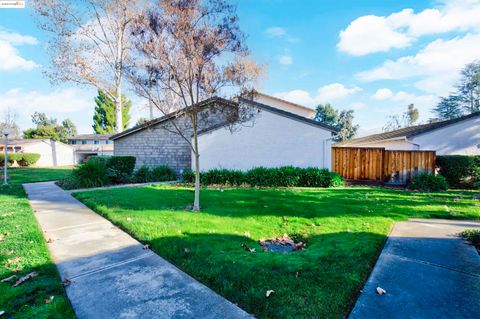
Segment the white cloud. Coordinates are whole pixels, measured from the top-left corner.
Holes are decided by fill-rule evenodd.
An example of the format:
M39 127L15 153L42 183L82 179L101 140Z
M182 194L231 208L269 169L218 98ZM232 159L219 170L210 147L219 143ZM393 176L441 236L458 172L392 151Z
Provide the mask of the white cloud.
M337 45L339 50L355 56L360 56L375 52L385 52L392 48L403 48L409 46L413 39L410 37L400 32L395 31L389 24L387 18L371 15L361 17L355 20L344 30L340 32L340 41Z
M31 70L38 66L34 61L26 59L20 56L17 49L9 43L5 41L0 41L0 70L4 70L6 71L18 69L21 70Z
M357 110L365 108L367 105L365 103L359 102L354 102L349 105L349 109Z
M34 61L25 59L19 55L18 51L15 46L24 45L34 45L39 42L34 37L22 35L14 32L11 32L0 27L0 70L8 71L13 70L30 70L38 66Z
M389 89L387 88L383 88L377 90L373 96L372 94L372 98L378 100L383 100L391 98L393 96L393 92Z
M381 66L365 71L356 74L356 77L363 81L370 81L396 79L403 79L415 77L422 77L424 78L414 83L416 87L430 93L441 94L447 94L452 88L453 83L458 79L460 70L467 64L480 57L480 34L468 34L462 37L458 37L448 40L439 39L434 41L429 44L415 55L402 57L396 60L387 60Z
M32 113L35 111L50 113L50 112L61 113L69 113L81 111L93 108L92 104L93 102L92 98L84 92L74 88L58 89L47 93L43 93L36 91L25 91L19 88L9 90L4 93L0 93L0 112L8 108L12 109L19 113L26 114Z
M287 31L285 28L279 27L271 27L267 29L266 29L265 33L271 37L283 37L287 35Z
M309 92L302 90L294 90L286 92L280 92L273 95L283 99L296 103L303 105L313 105L321 103L326 103L341 99L346 97L357 93L361 91L362 89L356 86L349 88L340 83L333 83L321 87L317 90L317 94L313 97Z
M344 98L347 96L352 95L361 91L361 88L354 86L350 88L345 87L342 83L333 83L332 84L326 85L318 89L318 93L315 99L321 102L329 102L340 99Z
M22 35L18 33L8 31L0 27L0 41L4 41L9 43L13 45L22 45L26 44L30 45L34 45L38 44L38 40L35 38L31 36L26 35Z
M358 56L376 52L385 52L393 48L403 48L409 46L418 37L435 34L457 31L467 32L468 31L480 31L480 0L444 0L435 8L430 8L417 13L411 9L407 9L384 16L369 15L360 17L351 22L346 29L340 32L340 40L337 45L338 49L349 54Z
M283 65L288 65L292 64L293 60L291 56L287 55L283 55L279 57L278 62Z

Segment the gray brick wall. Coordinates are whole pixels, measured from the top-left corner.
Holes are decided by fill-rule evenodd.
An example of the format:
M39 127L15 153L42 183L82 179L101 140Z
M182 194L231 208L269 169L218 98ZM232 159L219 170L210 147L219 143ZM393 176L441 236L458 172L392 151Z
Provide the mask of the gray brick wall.
M167 165L174 169L178 174L182 170L191 167L191 150L189 144L179 135L163 128L165 124L158 124L156 126L139 131L114 141L114 155L127 155L136 157L136 169L143 165L146 165L152 168L159 165Z

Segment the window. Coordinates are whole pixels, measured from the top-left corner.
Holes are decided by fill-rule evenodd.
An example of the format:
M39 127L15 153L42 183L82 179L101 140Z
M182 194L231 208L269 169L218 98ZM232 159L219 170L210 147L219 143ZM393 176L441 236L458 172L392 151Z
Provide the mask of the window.
M82 140L82 145L88 144L87 143L87 141L86 140Z
M70 143L74 145L78 143L76 142L78 141L74 140L69 141L72 142Z
M94 144L97 144L95 145L99 144L99 141L98 140L94 140Z

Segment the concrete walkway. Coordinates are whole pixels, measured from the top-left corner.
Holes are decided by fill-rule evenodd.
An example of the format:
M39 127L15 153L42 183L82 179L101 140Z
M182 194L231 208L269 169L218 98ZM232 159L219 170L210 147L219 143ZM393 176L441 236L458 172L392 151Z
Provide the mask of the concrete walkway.
M362 318L374 319L379 318L480 318L480 257L474 247L455 236L465 229L480 228L480 222L455 220L421 219L413 219L407 222L397 222L349 318L353 319ZM388 291L384 296L376 293L376 287L380 287Z
M143 249L141 244L75 199L52 182L23 184L38 221L49 243L49 248L62 279L69 279L72 283L66 287L67 294L78 318L109 318L252 318L248 314L181 271L151 251Z

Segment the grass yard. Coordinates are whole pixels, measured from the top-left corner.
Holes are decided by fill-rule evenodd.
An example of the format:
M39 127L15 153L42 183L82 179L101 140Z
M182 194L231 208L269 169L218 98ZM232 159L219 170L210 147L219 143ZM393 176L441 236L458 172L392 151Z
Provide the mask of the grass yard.
M152 249L197 279L249 312L260 318L341 318L346 316L354 303L381 250L394 221L415 217L459 218L480 219L480 202L477 193L466 191L455 191L427 194L380 188L358 187L331 189L227 189L223 191L213 189L201 190L202 213L193 213L187 210L193 199L193 189L165 186L151 186L139 188L123 188L75 194L78 198L144 243L149 243ZM263 252L257 241L285 234L304 239L307 244L307 250L286 254ZM247 252L241 244L256 248L256 252ZM271 297L266 297L266 290L275 290Z
M68 176L71 172L71 168L15 168L9 169L10 179L10 186L0 185L0 280L15 275L19 278L36 270L39 275L14 288L12 286L13 282L6 282L0 283L0 311L6 311L2 318L74 318L74 314L67 300L56 269L50 257L45 240L40 230L21 184L27 182L33 182L60 179ZM45 301L52 296L54 297L50 303Z

